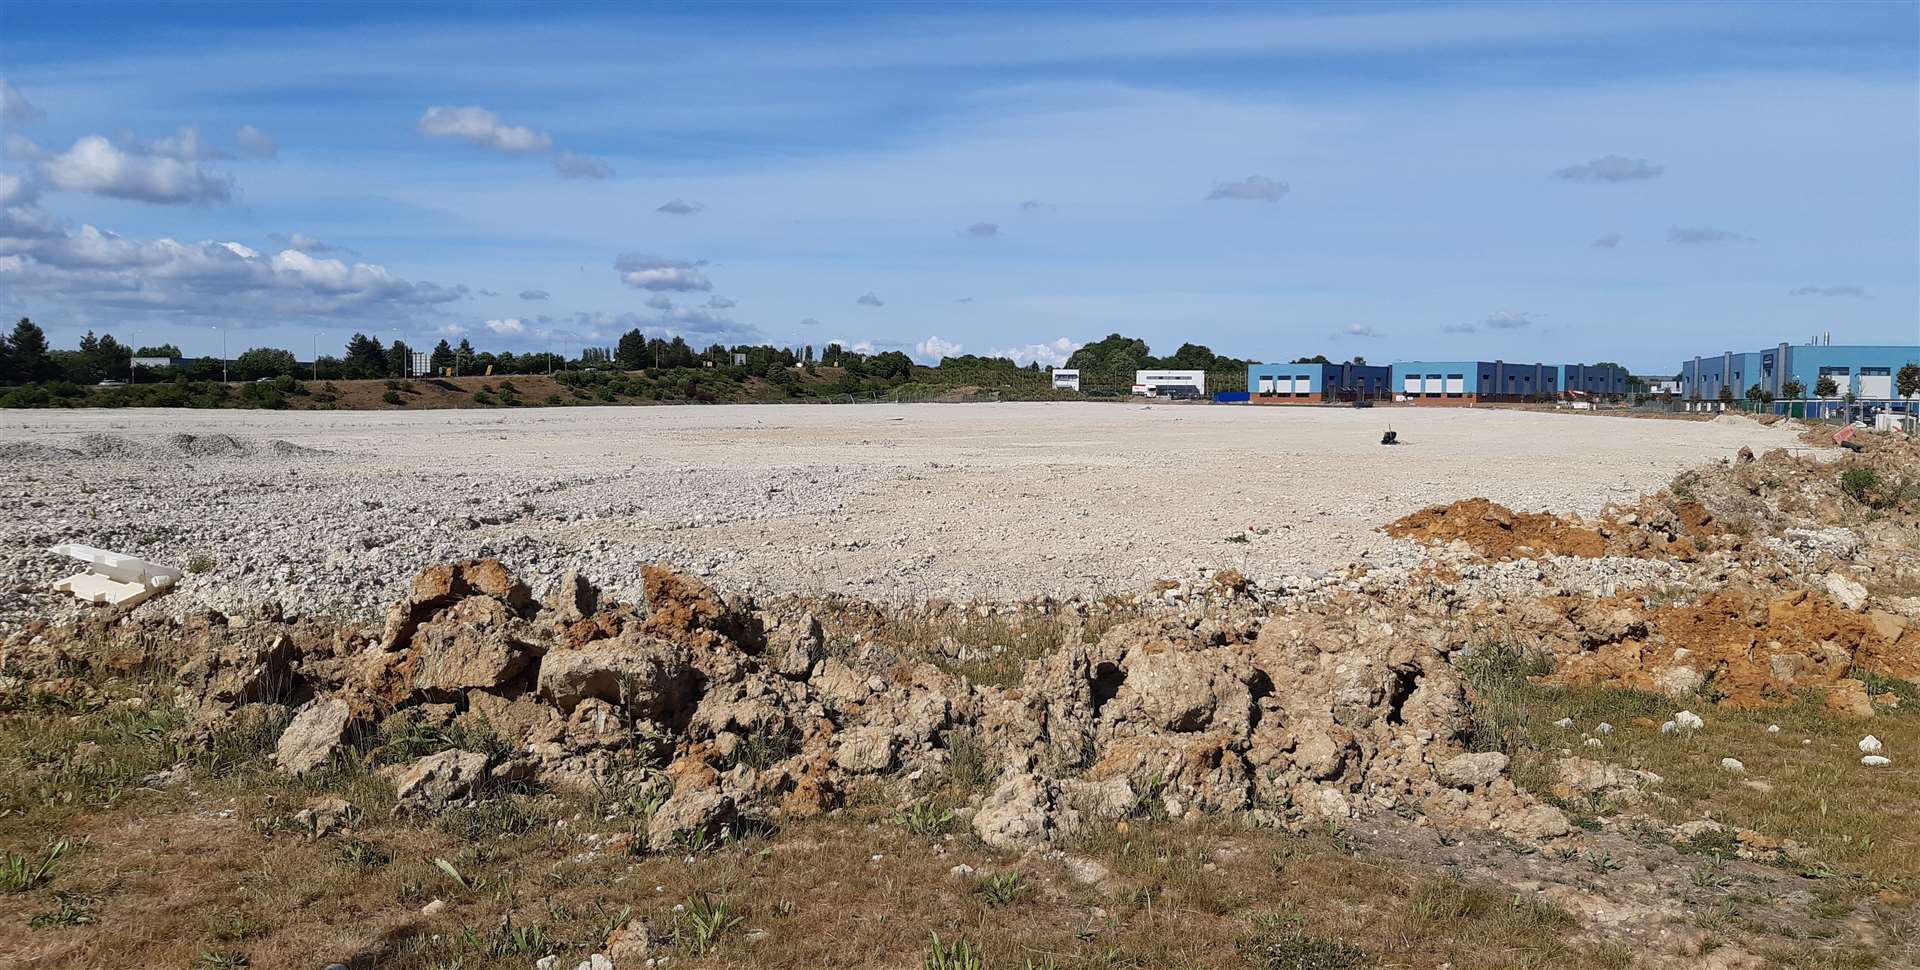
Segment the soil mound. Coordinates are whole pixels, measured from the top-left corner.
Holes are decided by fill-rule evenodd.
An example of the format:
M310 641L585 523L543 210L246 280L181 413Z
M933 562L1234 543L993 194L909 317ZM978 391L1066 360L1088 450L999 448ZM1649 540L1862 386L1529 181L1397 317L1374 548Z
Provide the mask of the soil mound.
M1563 658L1550 680L1575 686L1607 686L1673 694L1702 690L1722 704L1737 708L1763 708L1791 702L1801 691L1825 691L1832 698L1865 697L1861 673L1907 678L1920 676L1920 630L1909 631L1891 616L1864 614L1847 608L1814 589L1774 595L1759 591L1727 589L1687 604L1642 611L1637 603L1616 601L1582 611L1595 619L1576 638L1596 645Z
M1390 536L1437 543L1464 542L1485 557L1502 560L1553 555L1597 558L1608 554L1607 541L1599 531L1549 514L1516 512L1484 498L1472 498L1421 510L1384 527Z

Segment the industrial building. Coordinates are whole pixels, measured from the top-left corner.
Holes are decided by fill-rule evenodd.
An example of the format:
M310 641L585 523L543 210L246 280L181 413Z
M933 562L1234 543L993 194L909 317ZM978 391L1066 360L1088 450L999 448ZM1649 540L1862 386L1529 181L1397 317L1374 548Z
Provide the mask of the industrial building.
M1295 363L1291 364L1252 364L1248 366L1247 388L1250 402L1257 404L1307 404L1340 401L1390 399L1392 394L1390 367L1348 363Z
M1150 396L1189 397L1204 397L1206 372L1202 370L1137 370L1132 392L1137 395Z
M1542 363L1511 363L1497 361L1417 361L1397 362L1392 365L1392 384L1397 398L1416 404L1443 405L1465 405L1479 402L1520 401L1559 397L1561 390L1561 367Z
M1582 394L1592 397L1624 397L1628 392L1629 373L1623 367L1574 364L1562 365L1562 391L1570 395Z
M1920 398L1898 396L1896 378L1903 366L1920 365L1920 345L1834 345L1825 343L1798 345L1780 344L1765 350L1742 353L1728 351L1709 357L1696 357L1684 363L1680 371L1680 396L1689 402L1742 401L1756 386L1764 397L1781 402L1813 402L1825 405L1851 403L1912 412L1920 408Z

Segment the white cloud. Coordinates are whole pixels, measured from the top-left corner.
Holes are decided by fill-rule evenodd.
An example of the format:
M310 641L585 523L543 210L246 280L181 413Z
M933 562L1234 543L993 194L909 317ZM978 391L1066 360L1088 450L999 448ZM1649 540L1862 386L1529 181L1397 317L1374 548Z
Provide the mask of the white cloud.
M226 202L233 196L232 179L212 173L195 161L174 157L128 153L97 134L81 137L68 151L45 159L35 166L41 182L58 189L164 204ZM174 144L171 149L186 152L187 144Z
M1251 175L1243 180L1220 182L1208 196L1208 200L1230 199L1275 202L1290 192L1290 185L1261 175Z
M655 211L662 213L674 215L686 215L697 214L705 209L705 205L700 202L676 198L659 206Z
M0 77L0 119L12 122L26 122L35 120L43 116L42 112L28 101L24 95L7 79Z
M1031 344L1009 349L991 351L990 356L1010 359L1022 365L1036 361L1046 367L1063 367L1070 356L1083 345L1064 336L1051 342Z
M0 207L7 207L28 202L34 197L35 193L30 183L20 176L0 172Z
M0 143L0 157L17 161L36 161L46 157L46 152L31 140L16 132L8 132L3 143Z
M1484 321L1488 328L1498 330L1510 330L1523 329L1533 325L1534 321L1529 313L1503 312L1492 313Z
M198 129L190 126L180 128L175 135L162 137L145 143L127 136L122 139L129 148L141 153L188 162L230 158L228 154L220 151L205 141Z
M979 222L968 226L960 232L964 235L976 238L991 238L997 236L999 232L998 224L990 222Z
M936 363L944 357L958 355L962 349L961 344L944 340L937 335L933 335L915 345L914 349L917 357L925 362Z
M1605 248L1610 249L1617 248L1619 244L1623 241L1623 235L1616 233L1608 233L1594 240L1591 246L1595 248Z
M1370 325L1354 323L1346 325L1337 336L1380 337L1385 335Z
M1667 240L1671 244L1694 245L1712 244L1753 241L1743 235L1722 229L1707 227L1684 228L1678 227L1669 229Z
M615 173L610 164L603 159L593 156L565 151L561 151L554 157L554 165L556 172L565 178L580 179L603 179L612 177Z
M876 353L876 349L873 343L867 340L851 341L841 338L828 342L833 345L837 345L844 350L864 355Z
M657 295L647 299L643 305L653 309L664 311L672 309L674 305L673 301L668 297L664 295Z
M713 295L706 301L705 306L711 309L729 309L736 306L736 301L719 295Z
M73 231L49 220L23 221L12 217L31 207L16 206L0 221L0 289L39 295L51 301L115 310L119 315L178 315L185 319L232 319L245 325L294 319L363 317L385 321L460 299L466 289L401 279L380 265L319 258L290 248L269 256L235 241L185 243L169 238L146 241L128 239L86 224Z
M337 247L324 242L304 232L297 231L287 234L271 234L271 238L287 247L307 254L316 255L335 252L352 252L341 247Z
M1809 296L1829 298L1834 297L1866 298L1868 294L1863 287L1856 285L1822 286L1809 285L1790 290L1789 295L1796 296Z
M669 259L655 255L631 253L621 255L613 265L624 284L635 289L682 292L711 290L711 283L699 269L706 262Z
M503 124L496 113L477 106L433 106L428 108L417 123L417 129L426 136L459 138L477 146L512 154L543 153L551 148L553 139L547 134L530 128Z
M549 299L550 294L546 290L532 289L520 291L519 296L522 300L537 301L544 301Z
M1590 161L1556 170L1552 175L1561 179L1585 181L1601 181L1613 183L1654 178L1659 176L1664 170L1663 166L1644 159L1631 158L1615 155L1607 155Z
M855 302L859 305L873 307L880 307L886 305L874 292L870 291L857 298Z
M525 322L517 318L508 318L504 319L490 319L485 322L486 329L495 334L506 336L519 336L528 333Z
M277 156L277 142L273 137L260 129L251 125L243 125L235 131L235 141L250 154L256 157L269 158Z

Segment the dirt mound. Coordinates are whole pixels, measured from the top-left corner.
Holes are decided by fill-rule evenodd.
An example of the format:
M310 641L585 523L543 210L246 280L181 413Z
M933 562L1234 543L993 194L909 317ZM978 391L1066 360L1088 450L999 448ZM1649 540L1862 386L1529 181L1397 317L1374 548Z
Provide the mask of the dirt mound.
M1599 531L1549 514L1516 512L1484 498L1471 498L1413 513L1385 527L1388 535L1422 542L1447 543L1460 540L1488 559L1512 559L1554 555L1596 558L1608 554L1608 542Z
M250 454L254 448L251 443L226 434L198 435L179 433L166 438L166 449L184 457L229 457Z
M1551 680L1575 686L1609 686L1679 695L1701 689L1726 706L1757 709L1791 702L1797 694L1812 690L1845 695L1863 694L1859 675L1866 672L1905 678L1920 676L1920 630L1906 631L1904 623L1884 613L1870 616L1846 608L1819 592L1808 590L1771 595L1760 590L1721 590L1691 603L1644 610L1634 601L1612 600L1578 610L1574 616L1581 631L1574 642L1586 641L1589 646L1563 658Z
M1228 612L1195 626L1171 617L1130 620L1027 661L1017 683L1005 687L980 685L920 657L870 641L841 642L830 652L816 616L793 608L762 609L660 566L643 569L644 603L607 603L575 574L539 602L495 560L472 560L424 570L378 631L284 621L271 611L239 625L212 615L176 627L98 620L90 628L8 644L21 668L53 670L88 661L178 669L185 701L209 727L261 703L287 708L282 764L320 764L378 721L479 722L507 743L502 753L430 755L399 774L403 802L459 799L477 771L573 791L625 785L658 793L645 842L662 850L749 818L772 821L835 809L855 790L896 790L910 802L916 779L941 779L965 762L978 791L968 815L979 838L1002 848L1049 841L1150 806L1154 813L1257 813L1263 823L1310 827L1394 808L1491 827L1500 818L1515 838L1555 838L1569 831L1565 816L1519 792L1503 774L1504 756L1466 754L1466 694L1446 655L1455 647L1441 608L1384 621L1365 597L1259 621L1248 598L1225 594Z
M36 442L8 442L0 444L0 461L42 461L74 457L72 452L54 446Z
M92 433L78 438L69 449L36 442L17 442L0 445L0 458L27 461L146 461L176 459L233 459L251 457L264 453L289 458L324 455L328 452L277 439L261 442L222 433L203 435L176 433L159 440L138 440L112 434Z

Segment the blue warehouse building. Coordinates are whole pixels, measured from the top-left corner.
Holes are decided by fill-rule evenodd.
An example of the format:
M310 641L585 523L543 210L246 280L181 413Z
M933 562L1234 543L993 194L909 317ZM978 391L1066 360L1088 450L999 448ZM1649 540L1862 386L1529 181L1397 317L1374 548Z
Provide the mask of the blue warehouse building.
M1624 397L1628 392L1629 374L1626 369L1616 366L1601 366L1577 364L1562 365L1562 390L1570 394L1577 392L1596 397Z
M1251 404L1307 404L1339 401L1391 399L1392 391L1390 367L1347 363L1337 364L1300 363L1296 364L1249 364L1247 386Z
M1510 363L1502 361L1405 361L1392 364L1392 385L1395 393L1410 403L1432 405L1466 405L1478 402L1515 401L1559 397L1562 367L1541 363Z
M1744 353L1726 352L1710 357L1696 357L1684 363L1680 369L1681 398L1694 401L1744 400L1751 388L1758 387L1769 397L1782 402L1808 401L1831 405L1852 401L1862 405L1911 412L1920 411L1920 400L1898 396L1896 379L1903 366L1920 365L1920 345L1780 345L1764 350ZM1823 378L1831 382L1830 394L1821 394Z

